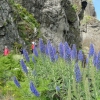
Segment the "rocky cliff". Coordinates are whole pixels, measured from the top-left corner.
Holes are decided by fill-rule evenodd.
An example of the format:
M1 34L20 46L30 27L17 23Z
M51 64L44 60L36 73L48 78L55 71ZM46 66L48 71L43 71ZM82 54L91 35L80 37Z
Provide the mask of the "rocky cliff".
M0 0L0 50L2 53L5 45L7 45L11 51L11 49L16 49L18 52L17 48L18 50L21 46L25 46L29 44L34 37L38 34L38 30L36 29L40 26L39 25L34 17L30 13L26 11L26 9L21 6L22 5L17 4L11 0Z
M49 39L56 45L60 42L68 41L68 42L70 45L74 43L76 43L78 47L81 46L80 43L81 45L80 36L79 22L78 15L77 16L76 12L74 8L69 0L30 0L30 3L29 0L22 0L22 4L29 12L33 13L33 14L40 24L41 25L40 29L43 37L48 40Z
M13 43L17 41L20 43L22 43L23 42L19 36L18 30L15 23L14 22L13 14L11 9L7 1L5 0L0 0L0 51L3 51L4 46L6 45L10 46L8 47L11 48Z
M87 32L87 27L86 29L88 23L91 22L90 19L95 18L96 14L92 3L91 1L83 0L19 0L21 1L17 0L17 3L19 3L24 7L31 13L32 13L35 18L40 25L40 36L46 40L50 39L52 43L56 46L57 46L59 42L63 42L67 41L71 46L73 43L77 45L78 49L79 48L84 44L85 46L85 37L87 37L88 36L83 34L87 33L85 34L90 34L88 30L88 33ZM14 19L15 18L14 14L13 14L15 10L12 10L11 4L6 0L0 0L0 16L1 14L0 21L0 46L1 44L0 52L5 44L11 46L14 42L18 41L18 43L22 43L24 39L22 38L21 38L20 34L25 33L24 35L29 36L30 39L30 36L26 34L30 33L30 31L25 32L19 31L18 25L20 24L17 23L23 22L22 18L18 19L17 19L16 23ZM34 37L34 28L38 26L35 25L35 26L32 30L31 28L31 33L31 37ZM27 27L25 27L30 25L24 23L24 25L22 28L27 28ZM30 42L30 41L27 37L25 42ZM28 17L26 16L24 16L24 19ZM29 30L30 28L28 27L28 29ZM21 27L22 25L22 24L20 25ZM31 25L33 25L34 27L34 24ZM34 21L32 22L34 23ZM91 27L92 29L92 26Z
M100 46L97 44L100 44L100 21L96 19L96 14L95 9L91 0L88 0L88 3L85 11L84 12L84 16L82 20L80 22L80 32L82 40L82 46L83 50L87 52L89 49L90 44L93 43L95 48L96 53L97 52L100 51Z

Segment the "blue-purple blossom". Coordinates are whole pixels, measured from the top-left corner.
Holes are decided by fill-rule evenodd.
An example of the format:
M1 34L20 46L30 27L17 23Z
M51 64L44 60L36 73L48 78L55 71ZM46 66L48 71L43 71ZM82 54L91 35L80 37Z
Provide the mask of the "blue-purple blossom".
M40 94L36 89L33 83L32 82L31 80L30 85L30 89L32 93L34 93L35 96L39 97L40 95Z
M36 48L36 46L33 50L34 55L37 57L38 57L38 52Z
M23 60L20 60L20 64L22 68L23 71L27 74L28 74L28 71L26 66Z
M60 87L58 86L56 86L56 91L60 91Z
M49 56L51 61L54 62L55 60L55 52L53 46L50 45L48 49L49 51Z
M48 47L49 46L45 45L45 54L48 55L49 55Z
M95 51L93 58L93 63L95 67L97 63L97 55Z
M64 54L63 43L60 43L59 45L59 49L58 47L60 57L63 58Z
M65 42L64 45L64 59L69 62L71 61L71 50L67 42Z
M33 56L32 55L32 60L34 64L36 62Z
M51 46L51 43L49 39L47 42L47 46Z
M84 60L84 56L83 55L82 50L79 50L78 55L78 60L83 61Z
M27 62L29 62L29 56L27 51L25 50L27 49L23 49L23 54Z
M56 48L52 46L53 52L55 56L56 54Z
M71 54L72 59L77 59L77 51L76 46L77 45L73 44Z
M99 71L100 69L100 52L99 51L97 58L97 62L96 67Z
M40 37L39 42L39 48L41 53L45 53L45 46L42 39Z
M20 88L21 87L19 82L18 81L16 77L13 77L14 82L17 87Z
M82 77L81 76L80 68L79 67L77 62L75 65L75 74L76 82L80 82Z
M94 48L93 44L90 44L89 55L89 57L93 56L94 52Z
M58 59L58 54L56 54L55 57L55 61L59 60Z

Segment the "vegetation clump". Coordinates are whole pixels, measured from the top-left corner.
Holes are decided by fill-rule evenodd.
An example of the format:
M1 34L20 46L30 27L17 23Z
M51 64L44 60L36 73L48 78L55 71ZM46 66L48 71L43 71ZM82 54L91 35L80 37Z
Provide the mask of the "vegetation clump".
M7 94L11 93L10 95L17 100L22 100L20 99L29 100L55 100L81 100L79 99L86 100L99 100L100 98L99 94L100 84L99 78L100 76L100 51L99 53L95 53L94 45L92 44L91 43L89 51L86 58L81 50L78 51L75 44L73 44L72 48L70 48L67 42L63 43L60 43L58 47L59 54L57 53L55 48L51 43L49 40L46 44L44 44L42 39L40 39L39 42L39 47L35 48L32 54L28 54L28 53L24 48L23 51L23 58L20 58L20 60L16 60L17 64L18 65L14 65L15 61L13 61L13 67L8 70L9 72L13 72L13 77L10 76L5 85L3 89L4 89L3 92L4 94L8 93ZM83 61L85 61L85 66L83 66ZM6 67L10 64L6 63ZM18 71L20 72L18 73L14 73ZM9 55L7 58L10 57ZM19 68L17 69L14 68ZM13 91L12 93L10 92Z
M35 38L39 36L40 32L39 31L39 27L40 25L39 24L32 14L31 14L23 7L19 4L17 3L13 0L9 0L10 5L12 9L14 17L14 21L16 24L19 32L19 36L20 34L21 38L23 38L23 39L26 43L26 44L30 43L28 42L34 39L32 38Z

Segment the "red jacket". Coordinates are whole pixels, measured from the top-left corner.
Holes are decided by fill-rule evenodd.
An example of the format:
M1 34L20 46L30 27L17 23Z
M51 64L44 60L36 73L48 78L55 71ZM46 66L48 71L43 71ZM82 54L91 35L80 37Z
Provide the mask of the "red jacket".
M6 48L4 50L4 56L7 56L9 54L9 50L10 49Z
M33 50L35 47L34 43L33 45L32 43L31 49Z

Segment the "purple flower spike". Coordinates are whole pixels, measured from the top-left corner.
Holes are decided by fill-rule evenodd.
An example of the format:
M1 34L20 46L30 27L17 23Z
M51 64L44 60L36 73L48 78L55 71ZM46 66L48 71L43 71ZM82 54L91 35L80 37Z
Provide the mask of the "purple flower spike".
M93 61L94 66L96 66L97 62L97 54L95 53L94 52Z
M55 55L55 59L57 62L58 58L58 54Z
M28 71L26 66L23 60L20 60L20 64L23 70L27 75L28 73Z
M63 45L63 43L60 43L59 46L58 50L59 50L60 57L63 58L64 54Z
M89 55L89 57L92 57L94 53L94 48L93 44L90 44Z
M72 59L77 59L77 51L75 43L74 45L73 43L71 55Z
M100 51L98 54L96 67L97 67L98 70L100 70Z
M36 48L36 46L33 51L34 54L37 58L38 56L38 52Z
M48 55L49 55L48 47L49 46L45 45L45 54Z
M49 46L49 55L52 62L56 61L55 60L55 52L53 47L51 46Z
M84 60L84 56L83 55L82 50L79 50L78 55L78 60L83 61Z
M75 72L76 82L80 82L81 80L81 73L77 62L75 65Z
M36 89L33 83L31 81L30 83L30 89L32 92L32 94L33 92L35 96L39 97L40 95L38 91Z
M56 91L60 91L60 87L58 86L56 86Z
M29 56L27 51L25 50L27 49L23 49L23 54L27 62L29 62Z
M64 59L68 62L72 61L71 60L71 50L67 42L65 42L64 47Z
M41 53L45 53L45 46L42 39L39 39L39 45L40 51Z
M13 77L14 82L17 87L20 88L21 87L16 77Z
M32 60L34 64L36 62L33 56L32 55Z

